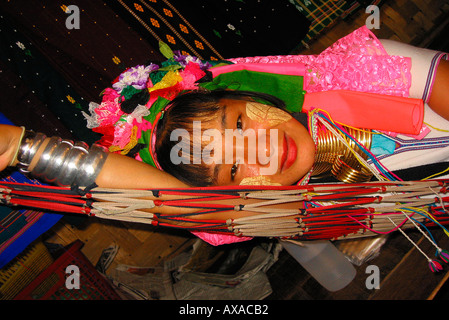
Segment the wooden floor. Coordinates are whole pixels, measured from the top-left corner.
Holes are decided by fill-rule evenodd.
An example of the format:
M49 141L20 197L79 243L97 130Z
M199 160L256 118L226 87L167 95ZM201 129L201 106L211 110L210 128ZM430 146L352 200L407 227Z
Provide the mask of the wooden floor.
M384 290L375 292L368 292L363 288L366 275L363 270L366 266L360 267L356 278L347 289L335 294L331 294L322 288L287 254L283 252L278 262L268 271L273 287L273 293L268 299L388 299L401 298L400 292L408 292L403 295L404 299L424 299L436 297L438 289L443 285L447 273L436 279L431 274L426 277L421 270L410 280L407 276L419 263L419 268L426 268L426 264L404 239L393 235L382 251L383 257L373 262L385 267L382 271ZM155 266L170 257L190 247L196 238L183 231L156 229L152 227L111 221L101 221L95 218L71 218L64 219L50 230L43 237L45 241L66 245L79 238L84 244L83 253L95 264L104 249L113 244L119 245L119 250L111 268L118 264L128 264L138 266ZM393 39L424 47L444 45L444 41L439 39L449 39L443 31L448 24L449 0L398 0L388 2L381 7L381 28L373 31L378 37ZM346 21L340 22L331 28L328 32L311 44L309 48L300 52L302 54L319 53L336 40L365 23L367 15L363 13ZM422 289L419 295L408 286L413 279L417 279L417 289Z
M101 256L103 250L112 245L117 245L119 248L116 258L112 264L111 269L118 264L124 264L143 267L158 265L178 252L182 252L193 244L195 238L191 235L183 231L175 230L157 229L151 226L145 225L120 222L109 220L100 220L96 218L72 218L68 219L63 219L47 232L43 237L45 241L56 244L67 245L78 239L84 243L82 251L91 262L95 264Z
M448 23L449 0L391 0L385 2L380 8L380 28L371 30L378 38L395 40L421 47L428 47L442 32ZM321 52L340 38L359 27L365 25L368 15L362 11L358 14L343 21L339 21L324 34L310 44L309 48L300 50L296 53L303 54L315 54Z

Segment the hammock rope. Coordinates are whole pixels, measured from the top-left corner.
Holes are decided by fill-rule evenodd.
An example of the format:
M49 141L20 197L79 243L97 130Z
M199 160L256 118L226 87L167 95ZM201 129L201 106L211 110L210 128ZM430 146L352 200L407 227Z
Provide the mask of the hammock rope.
M345 183L311 184L300 186L245 186L139 190L94 188L88 190L0 181L0 194L2 203L9 206L60 213L80 214L104 219L147 224L155 226L246 237L274 237L283 239L314 240L332 240L351 239L390 233L400 231L421 252L428 261L430 269L434 272L442 271L441 264L424 253L405 233L406 229L418 229L436 248L436 256L444 262L449 262L449 252L441 249L423 229L429 233L428 228L442 227L448 237L449 233L445 226L449 224L447 185L449 180L436 179L421 181L378 181L349 184Z
M401 225L411 225L400 209L410 209L423 210L429 214L420 217L419 221L428 225L446 224L449 219L445 206L449 199L446 188L448 181L435 179L426 181L403 181L397 182L387 181L352 184L329 184L279 187L275 186L255 186L191 188L181 189L139 190L95 188L84 194L67 188L6 182L0 182L2 201L5 205L27 207L65 213L75 213L125 221L203 230L208 229L212 232L218 230L244 236L251 236L262 234L269 237L297 237L303 239L338 239L363 235L388 233L397 229L387 218ZM234 219L207 219L208 215L227 212L247 213ZM171 213L160 213L160 208L169 209ZM233 201L229 204L222 201Z

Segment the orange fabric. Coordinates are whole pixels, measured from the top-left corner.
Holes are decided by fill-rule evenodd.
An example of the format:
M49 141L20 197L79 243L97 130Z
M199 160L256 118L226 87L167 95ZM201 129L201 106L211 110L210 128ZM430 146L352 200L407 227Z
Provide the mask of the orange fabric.
M349 126L353 126L359 128L372 129L407 134L418 134L423 124L424 108L424 102L420 99L416 99L360 92L340 90L311 93L306 93L302 111L305 112L318 108L328 112L333 120Z

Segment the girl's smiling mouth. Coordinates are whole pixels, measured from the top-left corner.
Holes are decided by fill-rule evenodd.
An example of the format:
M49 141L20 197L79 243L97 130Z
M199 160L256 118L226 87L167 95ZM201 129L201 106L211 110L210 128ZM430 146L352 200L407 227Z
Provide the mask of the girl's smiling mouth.
M297 146L295 142L292 138L285 134L284 135L282 152L281 161L281 172L283 172L289 168L295 161L297 156Z

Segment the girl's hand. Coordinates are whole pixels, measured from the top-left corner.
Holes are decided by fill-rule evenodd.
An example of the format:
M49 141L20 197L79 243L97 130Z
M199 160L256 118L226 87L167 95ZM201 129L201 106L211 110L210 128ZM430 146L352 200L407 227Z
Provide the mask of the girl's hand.
M17 127L9 125L0 125L0 171L2 171L9 166L15 155L19 145L19 141L21 137L23 129L21 127ZM16 161L11 165L15 165L17 161Z

